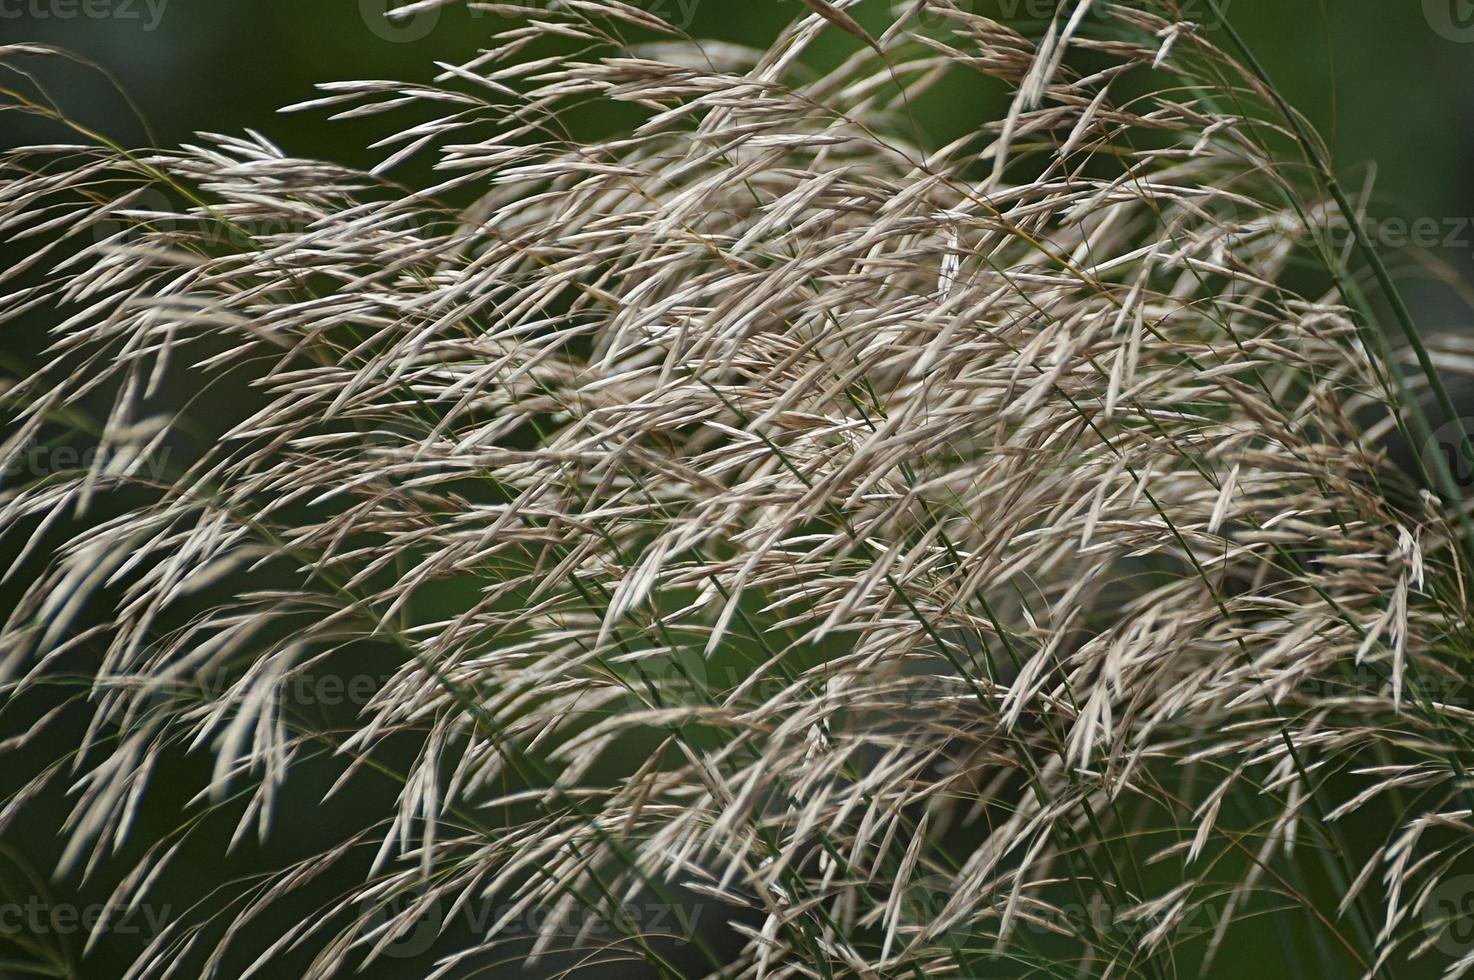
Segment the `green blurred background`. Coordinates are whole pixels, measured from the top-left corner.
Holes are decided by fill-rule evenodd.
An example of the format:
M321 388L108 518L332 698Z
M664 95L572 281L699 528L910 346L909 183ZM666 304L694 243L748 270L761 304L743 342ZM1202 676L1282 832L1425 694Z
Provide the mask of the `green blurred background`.
M383 120L328 123L323 113L278 115L277 107L311 98L317 82L367 78L429 80L436 62L467 58L502 21L455 6L395 28L383 19L384 0L0 0L0 43L37 40L73 50L110 70L146 117L146 126L117 92L93 72L46 69L48 90L73 117L127 145L175 145L202 131L230 134L257 128L292 155L370 165L382 156L367 145L391 131ZM1375 213L1437 219L1445 229L1474 212L1474 7L1461 0L1232 0L1228 19L1247 39L1282 91L1323 132L1350 187L1376 174ZM689 14L691 33L760 45L803 10L798 0L653 0L680 20ZM307 767L281 804L290 838L255 855L263 867L332 843L358 822L352 812L317 806L332 769ZM0 835L0 885L23 882L22 870L46 869L58 848L54 832L67 809L58 799ZM1000 113L999 95L961 89L929 104L923 122L933 133L956 134ZM1466 329L1468 313L1452 291L1414 278L1408 283L1415 311L1424 329ZM168 827L209 768L198 758L155 782L151 818ZM81 968L80 976L118 977L140 945L128 935L114 935ZM57 140L59 131L43 121L0 114L0 148ZM1467 280L1474 279L1474 227L1467 226L1433 251ZM1213 974L1236 978L1263 966L1255 943L1239 941ZM107 875L99 883L51 882L53 896L80 904L107 899ZM0 353L32 364L39 353L38 336L0 335ZM406 959L383 963L375 976L423 976L426 962ZM370 810L391 804L383 786L351 798ZM832 31L817 56L852 50L854 41ZM200 863L186 869L199 883L210 883L224 868ZM875 25L884 18L884 0L863 7L862 18ZM0 776L0 790L10 791L27 764ZM1011 0L973 0L972 8L986 14ZM0 739L16 733L13 712L0 723ZM0 977L14 976L4 964L5 937L0 935ZM529 976L514 966L482 975ZM224 418L230 409L217 403L201 407ZM13 596L0 592L0 617ZM1282 940L1266 928L1264 942ZM328 878L325 889L347 883Z

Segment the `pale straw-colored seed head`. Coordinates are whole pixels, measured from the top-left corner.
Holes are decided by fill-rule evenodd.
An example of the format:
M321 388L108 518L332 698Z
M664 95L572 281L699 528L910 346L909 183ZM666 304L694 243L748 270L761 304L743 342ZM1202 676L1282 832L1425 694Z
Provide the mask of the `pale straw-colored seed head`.
M430 909L496 908L437 969L576 946L647 959L655 973L736 977L1014 975L1056 959L1096 976L1168 976L1209 962L1238 922L1270 909L1356 969L1384 976L1424 939L1431 894L1468 863L1467 604L1451 505L1427 495L1396 504L1376 436L1400 424L1393 364L1319 236L1340 212L1286 142L1299 138L1265 83L1164 4L1071 3L1036 37L942 0L901 4L885 31L866 30L840 4L810 0L765 51L704 43L616 0L582 0L515 12L479 56L422 84L332 83L303 112L412 117L372 174L288 155L260 133L126 154L92 144L16 151L4 158L0 226L34 251L4 276L0 320L52 331L40 370L7 389L3 471L23 474L29 448L75 426L96 447L86 467L4 482L0 522L26 588L0 630L0 670L13 698L84 662L90 730L34 791L73 790L62 872L107 867L162 768L192 747L214 759L174 838L158 840L121 882L118 902L141 902L203 813L238 823L237 838L291 839L298 817L277 805L303 767L334 773L326 807L363 806L362 780L397 780L394 798L339 845L254 882L242 900L182 909L131 975L214 969L244 952L259 971L303 948L322 978L392 952ZM999 78L1016 94L997 122L945 145L928 142L913 107L946 77ZM301 703L302 679L390 665L333 724ZM703 910L678 968L660 927L619 912L626 901ZM560 116L587 102L635 107L639 122L600 140L570 136ZM304 894L320 909L271 945L250 924ZM806 47L835 30L855 35L852 55L823 73L803 62ZM407 191L394 176L408 158L434 160L440 184ZM364 875L344 894L315 885L338 862ZM197 408L225 427L190 443ZM1368 813L1374 835L1342 829Z

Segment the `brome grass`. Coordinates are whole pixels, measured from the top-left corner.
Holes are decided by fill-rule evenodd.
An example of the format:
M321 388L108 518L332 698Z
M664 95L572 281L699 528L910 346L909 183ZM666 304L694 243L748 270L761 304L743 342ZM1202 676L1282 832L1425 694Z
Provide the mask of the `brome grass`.
M1458 358L1423 341L1364 233L1358 262L1331 243L1358 216L1315 137L1231 32L1228 53L1170 2L1072 2L1030 34L946 0L901 3L878 33L836 3L807 0L766 50L706 42L618 0L582 0L515 12L479 55L424 82L331 83L299 112L407 119L372 172L287 155L265 134L207 136L182 148L128 150L72 125L74 142L5 155L0 226L27 256L3 273L0 321L50 331L43 362L6 388L0 517L19 598L0 626L0 677L10 709L56 705L6 749L50 760L0 809L0 823L66 800L60 880L110 880L114 910L167 901L175 913L141 948L127 976L330 976L386 966L428 920L430 976L470 976L506 960L542 976L631 968L659 977L1219 976L1245 942L1273 977L1460 975L1474 965L1460 878L1474 872L1467 520L1457 470L1441 452L1415 452L1412 475L1387 463L1387 444L1431 445L1421 392L1456 416L1436 366ZM985 129L934 145L915 119L933 86L961 75L1005 83L1012 107ZM332 844L188 894L174 866L305 839L317 819L343 831ZM13 44L7 108L67 120L20 66L52 50ZM302 679L373 674L357 704L304 704ZM35 446L83 438L87 464L40 475L23 464ZM634 121L599 139L573 136L563 119L590 104ZM166 833L149 804L161 771L192 782ZM805 51L833 31L851 35L851 56L820 72ZM411 160L433 160L439 184L407 188L393 175ZM1375 317L1384 304L1407 330L1408 356L1392 349ZM40 943L32 966L64 975L82 966ZM192 437L192 412L211 398L224 429ZM81 717L80 745L50 734Z

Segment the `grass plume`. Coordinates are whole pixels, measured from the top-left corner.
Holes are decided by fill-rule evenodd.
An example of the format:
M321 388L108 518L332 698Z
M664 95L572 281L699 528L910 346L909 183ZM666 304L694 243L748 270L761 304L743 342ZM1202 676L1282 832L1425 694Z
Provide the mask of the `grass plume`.
M289 156L265 134L209 135L181 148L127 150L73 125L75 144L22 148L1 159L0 227L27 255L0 275L0 322L50 330L42 363L6 388L0 518L17 599L0 627L0 677L7 706L58 705L6 748L49 759L0 809L0 827L42 800L68 800L58 875L112 880L119 909L174 887L173 861L218 860L295 836L306 785L340 839L199 895L143 946L127 976L334 975L379 964L435 910L500 910L429 944L435 976L465 976L507 957L547 976L631 963L657 977L1210 976L1244 937L1283 936L1274 976L1463 976L1474 964L1449 887L1474 868L1467 517L1453 468L1435 451L1408 474L1387 463L1388 443L1428 444L1420 391L1455 412L1436 370L1459 353L1422 344L1398 299L1417 371L1384 340L1375 312L1396 287L1379 262L1370 281L1329 244L1354 213L1311 129L1280 99L1245 48L1228 54L1173 4L1077 2L1029 32L947 0L899 3L881 31L837 3L806 0L767 49L706 42L618 0L583 0L515 11L475 57L423 83L333 82L295 111L404 121L371 171ZM933 146L916 117L933 87L960 76L1007 87L1010 109L985 128ZM359 703L328 712L292 696L302 678L362 672L387 665ZM162 770L192 773L192 793L168 832L151 833L150 782ZM87 438L87 465L37 475L22 464L35 445ZM6 108L68 121L20 68ZM631 912L632 902L702 911L677 937ZM601 137L574 136L565 120L592 104L619 122ZM803 56L835 31L852 36L849 55L820 71ZM192 407L223 399L223 429L193 437ZM86 736L58 751L49 729L79 717ZM10 67L56 52L16 44L0 50ZM431 161L434 180L407 188L394 173Z

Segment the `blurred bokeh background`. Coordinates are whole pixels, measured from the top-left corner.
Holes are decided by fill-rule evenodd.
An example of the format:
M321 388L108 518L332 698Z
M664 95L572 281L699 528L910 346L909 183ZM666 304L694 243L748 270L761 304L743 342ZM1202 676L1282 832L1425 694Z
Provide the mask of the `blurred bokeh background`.
M312 98L316 82L370 78L426 81L436 72L434 61L463 61L502 20L455 5L396 25L384 19L384 0L0 0L0 43L41 42L68 48L111 72L116 88L95 71L47 65L42 78L54 99L78 121L124 145L177 145L202 132L231 134L259 129L290 154L368 166L385 155L369 146L389 131L382 120L329 122L323 113L278 114L279 107ZM1474 163L1474 7L1463 0L1223 0L1230 22L1247 39L1283 93L1323 134L1348 185L1359 191L1375 178L1371 209L1378 216L1438 222L1438 243L1428 250L1466 282L1474 275ZM644 0L688 25L692 34L761 45L804 10L798 0ZM0 835L0 887L15 894L29 873L49 866L59 846L53 832L67 811L60 804ZM316 806L325 785L313 784L311 769L281 806L293 814L291 851L331 844L354 815ZM952 88L928 105L923 125L939 134L954 135L1000 114L1000 92ZM1425 330L1467 330L1467 307L1447 283L1439 285L1408 263L1396 263L1405 273L1415 313ZM77 976L119 977L138 948L139 933L112 934ZM43 119L0 114L0 149L56 140L64 134ZM158 780L159 818L165 825L188 802L183 788L198 785L198 772ZM24 365L39 356L40 337L0 333L0 363ZM105 883L50 883L46 888L81 905L106 899ZM1256 965L1253 947L1241 944L1214 975L1238 977ZM425 967L414 959L384 963L375 975L414 977ZM971 0L978 12L1017 10L1032 0ZM863 21L882 22L888 0L875 0L861 9ZM832 31L830 53L850 50L854 41ZM4 935L0 935L0 978L20 974L7 964ZM12 714L0 720L0 740L25 721ZM207 884L221 869L195 865L190 872ZM0 779L0 791L10 792L23 767ZM1382 243L1395 252L1400 248L1394 222ZM228 415L227 408L206 402L198 411ZM0 615L5 615L8 592L0 592ZM512 965L504 975L530 976ZM414 183L413 167L398 177ZM278 855L258 855L269 866Z

